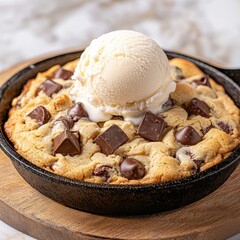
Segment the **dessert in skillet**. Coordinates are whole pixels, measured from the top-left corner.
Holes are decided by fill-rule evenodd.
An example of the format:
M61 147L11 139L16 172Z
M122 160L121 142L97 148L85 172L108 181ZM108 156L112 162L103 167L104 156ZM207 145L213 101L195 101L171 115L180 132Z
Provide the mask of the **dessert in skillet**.
M13 100L8 120L5 124L5 131L17 151L29 161L38 166L51 172L67 177L97 183L124 184L141 184L167 181L190 176L206 169L224 160L239 144L239 110L229 96L225 93L224 89L192 63L186 60L177 58L169 60L156 42L144 35L136 32L123 30L106 34L93 41L80 57L80 61L76 60L61 66L57 65L42 73L38 73L35 79L29 80L18 97Z

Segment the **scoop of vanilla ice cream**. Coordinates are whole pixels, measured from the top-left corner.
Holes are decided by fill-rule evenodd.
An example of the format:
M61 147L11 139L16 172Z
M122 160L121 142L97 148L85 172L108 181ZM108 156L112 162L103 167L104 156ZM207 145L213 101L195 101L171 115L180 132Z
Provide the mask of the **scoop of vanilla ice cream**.
M114 115L122 115L126 121L131 121L135 124L138 124L146 110L150 110L155 113L161 112L161 106L168 100L169 94L175 90L176 85L170 76L170 67L166 55L156 42L141 33L127 30L120 30L105 34L92 41L81 56L74 73L73 78L75 81L73 89L71 91L71 96L75 101L82 102L89 115L90 120L98 122L108 120Z

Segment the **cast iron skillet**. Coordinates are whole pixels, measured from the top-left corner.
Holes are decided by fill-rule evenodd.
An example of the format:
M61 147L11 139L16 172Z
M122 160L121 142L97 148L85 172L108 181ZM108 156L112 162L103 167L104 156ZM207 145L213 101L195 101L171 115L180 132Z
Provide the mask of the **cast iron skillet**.
M26 181L34 188L48 197L64 205L84 211L100 214L117 214L123 215L152 213L174 209L178 208L201 199L215 190L226 181L237 166L239 162L240 147L237 148L227 159L207 170L187 178L161 183L141 185L118 185L96 184L62 177L39 168L28 161L17 153L14 149L4 133L3 127L4 123L7 119L7 114L11 103L14 97L18 96L22 88L26 81L36 76L38 72L44 71L56 64L64 64L69 61L79 58L81 51L64 54L43 60L25 68L9 79L0 89L0 144L2 149L11 160L17 170ZM225 89L240 108L240 70L230 70L217 68L191 57L176 53L166 51L169 58L180 57L191 61L198 65L203 71L209 75L219 83L223 85Z

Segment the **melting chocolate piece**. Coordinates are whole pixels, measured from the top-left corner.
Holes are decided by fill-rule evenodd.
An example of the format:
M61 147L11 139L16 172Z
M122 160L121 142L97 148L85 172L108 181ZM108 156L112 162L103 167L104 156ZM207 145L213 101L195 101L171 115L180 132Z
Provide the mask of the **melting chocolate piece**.
M67 80L71 79L71 78L73 74L73 72L62 68L59 68L55 73L53 77L55 79L60 79Z
M184 145L192 145L196 144L201 141L201 137L198 133L193 127L189 126L188 126L179 130L175 133L175 137L178 142Z
M154 114L150 111L147 111L144 116L138 128L137 133L142 137L152 141L159 141L161 138L164 130L167 125L165 121L160 117Z
M105 180L103 181L107 181L110 177L110 175L109 170L113 167L106 165L100 165L102 166L97 166L94 170L93 175L102 177Z
M76 122L83 117L88 117L88 115L86 111L84 109L82 103L78 102L79 103L75 103L75 104L72 108L68 110L67 115L68 113L68 116L72 118L74 122Z
M132 158L125 158L122 162L120 166L120 170L122 175L126 178L130 180L143 178L145 175L146 171L144 166L141 162L136 159Z
M166 111L167 110L171 108L176 104L174 100L170 98L162 105L162 109Z
M206 74L205 76L197 80L192 81L191 84L192 85L195 87L201 86L199 85L211 87L210 83L208 79L209 78Z
M41 91L45 92L46 95L50 97L55 93L59 92L62 88L62 85L59 84L54 82L54 81L48 79L46 80L38 87L37 92L38 94Z
M196 167L192 169L191 170L191 174L195 174L199 172L200 172L200 168L204 163L204 161L202 160L193 160L193 161L196 165Z
M127 135L116 125L115 124L110 127L104 132L103 133L98 135L94 140L94 142L98 144L104 154L108 155L113 153L116 149L126 142L128 139Z
M189 103L186 109L189 114L192 115L198 115L208 118L210 117L210 108L205 102L200 100L196 98L193 98Z
M233 133L233 128L229 125L228 124L221 121L216 124L225 132L230 135Z
M50 113L49 113L45 107L41 106L40 106L36 108L31 112L26 116L28 116L33 119L36 119L37 121L37 123L39 127L48 122L51 117Z
M73 133L68 130L65 130L65 131L56 136L53 142L53 153L54 155L58 153L59 153L65 156L69 154L70 155L72 156L77 155L81 153L81 150L80 143L77 137Z
M55 121L59 121L63 123L64 127L68 130L70 130L74 125L74 123L72 119L67 117L65 118L63 117L58 119Z

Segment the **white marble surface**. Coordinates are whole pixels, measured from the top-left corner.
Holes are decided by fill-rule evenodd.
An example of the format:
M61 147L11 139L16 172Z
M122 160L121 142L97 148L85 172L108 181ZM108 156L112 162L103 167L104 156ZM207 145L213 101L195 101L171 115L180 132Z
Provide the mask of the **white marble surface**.
M79 47L88 44L90 40L108 31L119 29L131 29L139 31L148 35L156 40L163 48L171 50L177 50L189 54L202 57L228 67L236 67L240 68L240 0L183 0L179 1L175 0L101 0L97 1L89 0L69 0L65 1L55 0L0 0L0 71L5 69L18 62L46 53L71 47ZM0 240L17 239L33 239L14 230L0 221ZM233 239L240 240L240 234Z
M103 33L116 29L132 29L140 31L154 38L163 48L180 51L209 59L227 66L236 67L240 67L240 0L183 0L179 1L175 0L117 0L119 1L107 0L94 1L74 0L61 1L57 0L0 0L0 71L20 61L48 52L66 48L88 44L90 40L98 36Z

